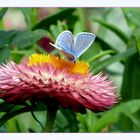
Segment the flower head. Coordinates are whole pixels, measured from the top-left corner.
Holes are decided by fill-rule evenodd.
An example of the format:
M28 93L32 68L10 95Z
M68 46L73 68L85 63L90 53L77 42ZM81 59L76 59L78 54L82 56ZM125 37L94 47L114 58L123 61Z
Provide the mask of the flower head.
M28 61L23 62L18 65L13 62L11 62L5 65L0 66L0 97L6 101L11 103L20 104L24 103L28 100L32 102L33 101L38 101L47 102L51 98L65 108L70 108L76 112L84 112L86 108L96 112L105 110L106 109L110 109L117 101L117 96L115 93L115 88L110 80L108 80L108 77L100 73L97 75L92 75L89 71L89 64L85 62L81 61L75 62L77 63L70 62L65 59L52 55L38 54L34 54L29 57Z

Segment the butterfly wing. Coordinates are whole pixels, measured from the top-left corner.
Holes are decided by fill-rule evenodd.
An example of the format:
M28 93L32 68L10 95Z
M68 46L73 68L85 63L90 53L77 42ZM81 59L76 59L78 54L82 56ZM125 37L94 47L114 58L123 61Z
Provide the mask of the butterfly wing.
M80 32L82 33L78 33L76 36L74 40L74 44L72 48L72 51L76 56L77 57L81 56L91 45L95 39L96 37L94 34L85 32Z
M72 47L74 44L74 38L71 32L69 31L65 31L63 32L58 36L55 44L50 44L52 45L56 48L60 50L64 55L65 53L65 56L69 58L70 56L73 57L74 57L74 54L72 52Z
M58 36L56 41L55 46L57 46L57 48L60 48L65 51L66 50L67 51L71 51L72 46L74 42L74 38L71 32L69 31L65 31L63 32Z

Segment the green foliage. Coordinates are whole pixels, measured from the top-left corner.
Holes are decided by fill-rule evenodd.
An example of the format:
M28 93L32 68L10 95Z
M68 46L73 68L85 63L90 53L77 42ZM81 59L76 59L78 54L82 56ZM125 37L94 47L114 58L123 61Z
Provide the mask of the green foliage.
M96 119L96 125L95 123L93 130L91 131L95 132L99 132L104 128L113 124L119 121L120 118L122 113L123 113L127 116L132 120L131 115L138 111L140 107L140 100L133 100L126 102L122 103L114 108L114 109L108 111L101 116L101 119L100 117L97 121Z
M81 123L81 129L82 131L95 132L108 131L108 126L110 126L120 121L122 113L123 114L124 114L129 118L135 123L137 124L135 125L139 125L139 124L135 122L139 121L132 115L137 112L138 112L138 111L140 107L140 100L134 100L126 102L125 102L118 105L111 110L107 111L100 117L97 116L91 112L87 112L89 113L85 116L80 115L82 114L78 114L78 117ZM89 119L86 119L87 115Z
M32 9L30 8L23 8L19 9L23 12L25 19L25 20L28 26L26 26L30 29L32 26L32 21L31 17Z
M1 22L0 27L0 63L4 63L11 59L17 63L21 61L23 57L31 54L35 52L39 52L47 53L38 44L39 40L45 37L47 37L54 42L60 33L65 30L71 30L75 36L77 33L85 31L94 32L97 36L95 41L92 45L78 60L84 60L89 62L91 67L90 70L95 74L104 71L114 80L114 84L118 86L118 93L121 97L120 103L118 104L110 110L99 113L94 113L88 110L86 114L75 113L72 110L60 108L57 114L54 126L53 132L139 132L140 130L140 89L140 28L139 30L140 22L140 9L132 8L116 8L98 9L70 8L52 9L56 11L52 14L47 13L45 17L40 20L38 19L39 13L39 8L15 8L15 10L20 10L24 17L27 27L23 29L6 30L4 25L2 25L4 16L9 8L2 8L0 11L0 18ZM15 105L7 103L2 100L0 102L0 132L41 132L42 130L41 125L44 125L45 119L44 113L47 109L44 104L40 103L29 105ZM55 50L50 53L62 55L58 50ZM120 40L116 41L117 36ZM103 34L99 36L99 32ZM24 116L26 112L27 118ZM126 23L128 23L129 27Z
M135 37L136 45L139 55L140 55L140 29L138 28L135 33Z
M0 34L0 48L4 48L5 46L10 47L11 43L11 41L12 41L14 36L16 35L18 31L13 30L9 31L2 31L1 29Z
M0 21L2 19L6 12L7 12L8 8L4 8L0 10Z
M136 26L140 26L140 15L139 11L140 13L139 9L131 8L122 8L123 13L124 11L124 16L125 16L129 24L130 23L132 24L130 25Z
M61 20L68 19L75 10L74 8L67 8L69 9L65 9L60 11L55 14L48 17L44 19L38 23L33 27L33 31L35 29L41 29L39 28L45 29L49 29L49 28L52 24L56 24L58 20Z
M125 68L123 78L123 82L121 94L122 96L122 100L127 101L133 99L135 99L140 98L139 89L140 82L138 78L140 75L140 62L138 58L138 54L136 54L134 55L129 58L128 59L125 65Z
M10 49L7 47L6 47L0 50L0 57L1 55L0 59L0 63L1 63L5 62L8 58L10 54Z
M29 30L25 31L19 31L13 39L12 42L12 46L14 46L20 49L21 49L31 46L41 39L43 37L47 36L47 32L43 30L38 30L32 31Z
M113 32L119 36L117 37L120 37L126 44L128 40L127 36L120 30L120 29L113 25L105 22L101 20L95 19L93 19L93 21L98 23L107 28Z
M106 59L98 63L97 62L95 66L95 63L93 68L95 73L97 73L102 70L104 70L104 68L105 68L111 64L117 61L120 61L126 59L126 58L131 56L136 53L136 48L129 48L127 51L122 53L118 54L115 55L110 58L109 57L106 61Z

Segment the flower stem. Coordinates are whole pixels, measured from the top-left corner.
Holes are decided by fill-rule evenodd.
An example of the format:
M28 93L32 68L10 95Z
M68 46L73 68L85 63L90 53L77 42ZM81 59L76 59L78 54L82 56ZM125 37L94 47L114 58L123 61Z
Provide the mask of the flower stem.
M52 132L53 125L55 120L58 107L53 108L50 106L47 107L46 121L45 126L43 130L43 132Z

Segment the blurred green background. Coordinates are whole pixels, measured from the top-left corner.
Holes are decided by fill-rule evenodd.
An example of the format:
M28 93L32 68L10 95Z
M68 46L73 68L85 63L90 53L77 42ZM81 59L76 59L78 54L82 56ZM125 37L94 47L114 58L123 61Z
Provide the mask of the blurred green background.
M12 60L18 63L34 52L45 53L61 54L56 50L50 46L49 41L54 42L60 33L65 30L70 30L74 35L80 32L85 31L94 33L97 37L94 44L78 59L83 60L90 62L91 70L95 75L101 71L102 71L108 74L117 88L117 92L121 97L120 103L118 103L115 107L108 111L97 113L92 112L88 110L86 114L75 113L67 109L60 109L57 113L53 132L140 132L140 28L140 8L64 8L0 8L0 63L4 63L10 60ZM46 109L43 104L39 104L31 109L35 113L33 115L30 110L21 105L16 106L6 103L2 100L0 100L0 132L41 132L42 130L40 123L43 125L45 122L45 111ZM37 116L36 117L39 122L36 121L34 115Z

